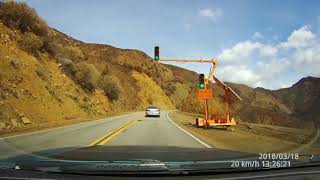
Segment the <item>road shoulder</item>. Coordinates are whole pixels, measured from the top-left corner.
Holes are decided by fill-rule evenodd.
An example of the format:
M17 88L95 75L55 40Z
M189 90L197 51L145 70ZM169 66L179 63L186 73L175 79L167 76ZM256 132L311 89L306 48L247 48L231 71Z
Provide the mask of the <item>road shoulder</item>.
M10 137L36 133L40 132L49 131L54 129L65 128L79 125L87 123L96 122L102 120L115 118L128 115L135 112L123 112L108 116L106 115L93 118L76 118L68 120L62 120L49 123L39 124L31 124L25 127L21 128L18 127L1 131L0 132L0 138L5 138Z
M252 124L240 123L237 128L235 132L226 131L221 129L216 129L212 128L208 129L196 128L195 125L195 120L196 116L189 113L185 113L178 111L174 111L169 114L169 117L176 123L191 134L196 137L202 140L209 145L215 148L239 151L244 152L256 153L269 152L286 152L293 151L298 148L300 152L306 153L319 152L320 150L319 146L313 147L306 147L302 150L300 146L307 144L311 141L316 142L314 139L315 134L311 134L306 131L297 129L289 128L276 127L264 126L255 126Z

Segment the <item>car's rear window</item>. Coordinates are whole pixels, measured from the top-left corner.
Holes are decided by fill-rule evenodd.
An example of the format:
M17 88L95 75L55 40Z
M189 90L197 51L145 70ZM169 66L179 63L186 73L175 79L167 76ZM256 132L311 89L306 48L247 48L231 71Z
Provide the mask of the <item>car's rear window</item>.
M151 106L146 109L157 109L159 108L155 106Z

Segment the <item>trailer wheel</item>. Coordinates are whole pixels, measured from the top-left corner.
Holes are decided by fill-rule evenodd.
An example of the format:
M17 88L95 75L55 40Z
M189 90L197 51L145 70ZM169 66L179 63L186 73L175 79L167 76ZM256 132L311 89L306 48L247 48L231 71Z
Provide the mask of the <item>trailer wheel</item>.
M196 127L199 128L200 128L199 123L199 121L197 117L196 120Z

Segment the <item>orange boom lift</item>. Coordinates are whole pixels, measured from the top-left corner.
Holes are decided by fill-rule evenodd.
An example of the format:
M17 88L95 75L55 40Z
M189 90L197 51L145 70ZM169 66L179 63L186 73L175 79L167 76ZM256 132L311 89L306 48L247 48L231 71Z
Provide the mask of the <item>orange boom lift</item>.
M243 100L228 86L221 81L216 77L213 75L214 71L217 66L217 60L214 59L210 60L199 60L177 59L160 59L159 52L159 48L157 45L155 48L155 53L154 60L164 62L181 62L204 63L210 63L213 65L210 69L209 75L205 79L203 74L200 74L199 79L199 81L204 80L204 86L199 88L202 88L198 90L198 99L203 100L204 100L204 118L196 118L196 123L195 123L198 128L200 127L209 128L210 126L217 127L222 127L228 129L226 130L235 131L236 121L233 117L231 118L230 119L229 106L229 101L230 95L241 101ZM212 90L207 87L212 76L213 79L216 83L218 87L222 88L225 92L226 109L225 110L225 117L219 117L212 114L209 117L208 104L208 100L213 98L212 95Z
M218 87L222 88L224 90L225 94L225 102L226 106L225 113L225 117L219 117L212 114L211 117L203 119L204 118L196 118L196 126L199 127L203 127L207 128L211 126L222 127L226 128L227 130L234 131L236 126L236 119L235 121L234 117L230 118L229 107L229 101L230 95L241 101L242 101L241 97L236 94L232 89L221 81L216 77L213 74L212 76Z

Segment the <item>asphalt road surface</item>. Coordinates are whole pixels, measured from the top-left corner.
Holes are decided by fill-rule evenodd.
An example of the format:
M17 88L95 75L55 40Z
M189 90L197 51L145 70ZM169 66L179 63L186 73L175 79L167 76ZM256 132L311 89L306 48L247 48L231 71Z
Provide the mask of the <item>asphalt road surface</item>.
M211 147L189 134L172 122L168 116L169 111L161 111L161 118L155 117L144 117L144 112L137 112L103 119L74 125L66 127L55 128L53 129L20 135L3 138L0 138L0 160L15 157L24 154L30 154L47 150L61 148L75 148L98 145L108 146L129 145L166 146L174 146L183 147L202 148Z

